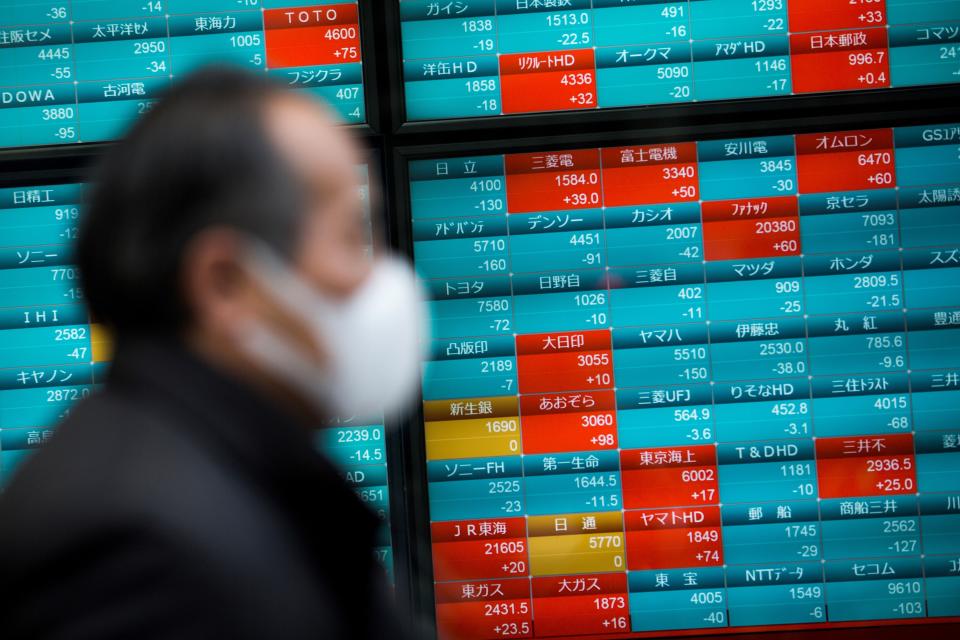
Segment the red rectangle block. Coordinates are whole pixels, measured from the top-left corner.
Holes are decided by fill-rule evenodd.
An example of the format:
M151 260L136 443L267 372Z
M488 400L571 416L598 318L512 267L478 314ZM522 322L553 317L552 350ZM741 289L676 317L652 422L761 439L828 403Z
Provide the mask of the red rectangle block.
M819 493L820 498L836 498L891 495L913 493L917 491L916 466L912 433L880 436L855 436L817 439L816 446Z
M612 633L624 632L628 627L628 591L626 574L610 574L542 577L533 579L533 604L536 611L536 635L540 637Z
M567 51L539 52L501 55L499 59L500 69L502 110L504 114L596 108L596 74L593 48Z
M674 508L638 511L628 511L624 512L628 570L640 570L722 565L723 561L721 524L719 507L702 507L698 508Z
M895 185L893 130L889 128L829 133L803 134L796 135L798 185L800 193L817 193L869 189L890 188Z
M886 28L882 28L847 31L794 34L790 35L792 85L796 93L882 88L890 86L889 57Z
M533 334L525 334L516 336L516 343L517 355L535 355L549 353L567 353L585 351L610 350L612 346L611 332L605 329L574 332Z
M606 148L602 150L604 201L605 206L619 206L690 201L697 200L699 191L696 142L628 147Z
M435 585L437 608L437 624L439 637L445 640L478 640L492 638L532 638L533 629L529 579L512 580L441 583Z
M526 576L529 568L525 518L510 518L506 519L431 523L432 541L435 580L460 580Z
M601 176L598 149L579 150L507 155L505 159L506 187L509 213L522 213L589 208L602 206Z
M350 63L360 61L360 49L359 28L356 4L332 5L265 10L264 15L264 32L267 67L274 68Z
M625 450L621 452L621 472L623 488L624 507L628 509L646 509L686 504L696 505L717 503L719 499L716 460L716 448L712 445L701 446L652 449Z
M821 31L835 29L850 29L886 25L886 11L885 0L795 0L787 4L790 32L795 33L807 31Z
M796 255L800 254L800 236L797 198L791 196L745 200L702 202L704 255L707 260L722 260L756 258Z
M599 391L573 394L559 394L524 396L520 399L523 446L524 453L534 454L612 449L617 448L616 404L614 391Z

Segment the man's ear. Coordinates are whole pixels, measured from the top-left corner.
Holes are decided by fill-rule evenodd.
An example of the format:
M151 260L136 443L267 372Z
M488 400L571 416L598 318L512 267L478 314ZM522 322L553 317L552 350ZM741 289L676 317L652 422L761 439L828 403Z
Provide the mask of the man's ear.
M180 284L183 300L188 312L189 322L199 329L210 329L221 327L236 317L250 312L251 297L255 295L253 283L241 263L243 243L237 232L226 227L211 227L196 234L185 247L181 261Z

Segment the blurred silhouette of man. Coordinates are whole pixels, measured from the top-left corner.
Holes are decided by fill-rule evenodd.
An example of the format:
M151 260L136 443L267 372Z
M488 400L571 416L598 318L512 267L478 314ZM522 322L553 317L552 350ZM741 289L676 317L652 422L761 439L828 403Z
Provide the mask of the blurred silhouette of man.
M372 553L379 522L313 446L313 428L335 416L365 416L401 408L416 385L422 302L409 266L390 259L370 259L357 175L358 149L322 106L259 77L235 70L204 70L182 82L105 155L84 211L76 255L92 317L113 331L117 352L104 388L72 409L50 444L27 461L0 501L0 622L3 638L397 638L406 634L391 605L386 578Z

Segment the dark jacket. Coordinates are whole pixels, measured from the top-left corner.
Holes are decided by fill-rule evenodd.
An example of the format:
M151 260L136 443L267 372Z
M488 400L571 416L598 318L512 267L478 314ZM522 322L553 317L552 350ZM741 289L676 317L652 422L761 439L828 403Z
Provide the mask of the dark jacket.
M4 638L123 639L178 638L402 638L391 604L386 577L372 555L378 521L313 446L310 430L251 390L216 371L174 343L142 342L121 347L104 390L75 407L48 445L25 464L0 500L0 633Z

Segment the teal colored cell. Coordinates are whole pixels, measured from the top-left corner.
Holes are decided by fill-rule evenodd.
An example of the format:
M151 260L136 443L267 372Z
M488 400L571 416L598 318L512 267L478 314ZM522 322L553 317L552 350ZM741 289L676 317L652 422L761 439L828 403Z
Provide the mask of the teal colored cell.
M924 551L928 556L934 554L960 554L960 513L955 512L951 514L947 513L924 515L921 518L922 542Z
M74 21L87 20L116 20L120 18L139 18L163 15L163 11L168 9L162 5L168 5L170 0L161 0L161 3L153 2L144 2L140 0L76 0L71 3L70 14Z
M78 107L81 125L80 130L80 141L87 142L116 139L124 134L138 116L151 108L155 101L144 97L131 97L127 99L115 99L81 102Z
M921 549L919 520L918 516L902 517L892 514L890 518L857 518L825 520L821 523L823 555L827 560L850 558L890 557L895 556L919 556Z
M506 195L503 178L491 178L492 182L481 180L484 184L496 185L491 190L478 191L471 188L477 180L476 178L455 178L415 180L411 182L411 198L414 220L437 218L470 218L488 216L497 216L502 220L506 212ZM435 171L450 171L445 163Z
M358 446L384 446L384 428L382 424L373 424L371 425L349 426L328 427L318 431L316 441L318 448L325 452L331 452L338 449L353 449Z
M432 301L428 302L428 310L432 334L434 338L502 334L508 334L515 330L511 312L494 311L486 312L478 311L478 304L482 299L474 298L472 299Z
M725 522L722 530L723 542L723 559L726 564L755 564L819 559L819 524L815 522L801 522L788 521L784 522L755 524L747 523L732 525ZM745 607L747 600L742 597L750 589L741 587L741 604ZM765 507L773 508L770 504Z
M904 248L923 247L928 247L940 245L955 245L960 244L960 201L954 205L921 206L907 207L904 202L903 193L901 193L900 223L901 227L902 244ZM917 199L923 198L930 199L929 190L922 190ZM928 195L921 195L926 191Z
M668 347L624 349L615 349L613 356L615 381L620 387L650 386L667 383L683 383L710 379L710 364L708 351L706 345L685 346L676 345Z
M414 242L417 272L421 277L430 278L485 275L494 270L506 271L511 263L510 258L512 251L508 251L508 240L505 236L488 238L446 238L438 240ZM498 268L503 264L503 269Z
M82 297L77 280L55 279L59 268L43 267L20 269L0 269L0 307L24 307L55 304L65 304L70 303Z
M600 0L593 0L593 29L596 47L629 45L644 43L677 43L686 42L689 38L689 3L685 0L677 2L649 2L639 3L629 6L623 3Z
M903 275L904 283L905 304L909 309L918 308L941 307L949 305L960 306L960 267L946 268L908 269L906 263ZM960 254L951 254L957 248L947 248L940 252L935 252L930 255L929 261L955 259L948 256Z
M921 492L955 492L960 485L960 443L956 449L944 450L933 453L922 453L916 456L916 471L918 487Z
M790 378L807 372L806 342L801 337L782 340L746 340L734 342L716 342L710 345L710 353L714 380L718 382L740 380Z
M599 329L609 326L610 320L608 313L591 306L583 307L578 302L583 294L582 292L563 292L532 295L519 295L514 297L514 324L516 333L540 333L558 331L572 331L588 329Z
M805 399L792 399L766 402L743 402L717 403L714 408L715 421L718 440L729 442L743 442L751 440L763 440L779 438L793 438L800 439L809 438L812 434L810 408L810 401Z
M903 278L898 270L876 272L846 273L839 275L807 276L804 281L806 311L810 314L820 314L887 311L903 308Z
M60 103L52 102L47 106L21 106L0 108L0 146L25 146L74 143L78 141L79 129L76 116L77 112L75 101L71 99L69 103ZM50 109L63 109L62 113L71 115L62 119L48 120L44 118L44 112ZM57 88L59 93L73 93L73 86ZM43 95L46 89L40 88L31 90Z
M169 58L170 72L176 76L183 76L207 64L225 64L253 70L263 70L265 62L265 47L261 23L255 31L244 31L239 29L232 32L218 32L214 34L181 36L169 38ZM175 29L174 18L170 18L170 29ZM256 22L260 22L259 15Z
M905 370L907 363L906 337L904 333L896 333L841 335L825 337L810 337L807 342L811 375L845 375L880 371Z
M88 396L96 387L92 385L71 385L49 388L29 388L0 391L0 428L7 429L44 427L51 426L59 422L76 402Z
M52 22L50 15L51 7L48 1L44 0L0 0L0 24L5 26L24 25L34 25ZM65 23L69 16L65 15L60 21Z
M830 582L827 586L827 600L828 620L834 622L845 621L919 618L926 615L922 590L922 582L919 578L912 580L867 580L852 582ZM895 589L917 590L909 595L889 595L890 584Z
M715 431L710 404L678 407L639 409L619 409L617 415L618 441L621 449L661 447L680 444L708 444L715 441ZM700 415L706 415L707 419L689 420L683 417L693 411Z
M890 79L892 87L912 86L955 83L960 82L960 42L918 46L890 46Z
M510 478L506 481L516 483L517 490L509 493L491 493L490 479L460 480L446 482L434 481L429 482L429 495L430 515L431 521L442 521L520 516L525 512L523 488L525 481L519 478Z
M691 18L692 38L696 40L739 36L787 33L787 2L777 3L775 7L749 0L691 0L690 4Z
M69 26L62 25L43 28L45 32L48 28L51 36L40 46L7 46L2 49L4 59L4 63L0 71L0 86L7 87L25 86L41 84L48 82L67 82L73 80L72 59L73 50ZM0 26L10 24L0 20Z
M878 249L892 249L898 247L900 235L896 208L886 211L844 212L822 215L801 216L800 225L801 248L805 254L828 253L837 253L853 251L872 251Z
M431 58L440 52L448 56L467 56L493 52L497 46L497 31L492 2L481 3L471 2L465 15L457 15L451 18L401 19L401 30L403 54L405 59ZM401 6L401 14L407 14L410 10L406 5L415 3L403 2ZM421 14L427 10L421 9Z
M796 171L794 158L789 157L759 158L755 157L743 159L726 159L719 161L700 161L698 165L699 173L700 197L704 200L727 200L766 196L771 197L791 195L796 191Z
M90 328L86 325L71 325L60 327L45 327L22 329L8 329L0 332L0 360L4 367L24 367L63 364L75 364L89 362L93 359L90 342Z
M727 588L729 614L731 626L745 626L764 625L822 623L826 618L823 589L820 585L794 584L796 585L773 585Z
M383 443L370 442L364 443L359 442L343 446L333 447L324 451L327 456L336 466L342 468L362 465L385 464L386 458L385 447Z
M154 26L152 31L161 35L135 40L111 40L78 42L74 47L74 67L76 77L86 82L119 79L127 80L138 78L165 77L171 73L168 57L165 29Z
M555 12L533 11L508 14L498 13L497 20L498 50L502 54L579 49L593 46L591 11L588 4L578 0L574 5L583 5L583 10Z
M927 615L932 617L941 616L960 616L960 575L954 575L949 577L927 577L925 581L927 610Z
M949 185L957 182L957 172L960 161L956 153L956 148L960 138L960 124L945 124L910 127L899 127L895 129L895 155L896 181L900 188L901 208L904 202L911 203L930 204L919 199L919 192L924 190L904 189L911 186L920 187L928 185ZM927 200L933 200L933 195L927 190Z
M525 482L526 513L530 515L546 515L562 513L577 513L607 511L620 511L622 507L622 499L619 487L599 487L589 486L590 479L606 479L611 476L619 478L619 473L600 472L596 473L545 475L526 475Z
M497 75L472 78L482 83L483 88L473 93L467 86L467 79L457 79L429 80L413 81L407 80L404 85L406 104L406 115L408 120L422 120L467 117L499 116L501 109L499 79Z
M910 395L903 394L869 395L846 395L831 397L813 397L813 408L815 432L816 437L831 437L859 435L902 433L910 427Z
M936 330L910 330L908 344L908 353L910 364L913 369L939 369L960 366L960 328L940 328Z
M691 284L675 286L652 286L633 288L617 288L610 291L610 312L613 326L634 326L651 323L666 324L698 321L705 316L703 297L704 284ZM692 291L692 297L699 291L699 297L687 298L681 297L683 293Z
M789 71L778 69L788 60L782 56L769 58L737 59L708 61L698 61L694 63L695 91L695 99L701 101L784 95L790 95L791 88ZM773 67L773 70L766 70L767 66Z
M660 592L630 592L629 599L631 622L631 630L635 632L701 628L721 628L727 626L725 600L726 590L722 588L707 590L675 590ZM700 604L691 603L691 598L703 593L714 594L698 597L714 601L710 603Z
M746 281L708 282L706 295L709 302L709 317L711 321L734 320L760 318L780 318L799 317L803 312L803 297L797 292L791 291L792 286L786 283L800 280L791 278Z
M812 460L789 462L781 460L775 462L756 462L745 464L722 464L718 467L720 499L725 503L793 500L815 496L817 491L817 482L815 466ZM793 474L785 476L783 469L784 464L797 468Z
M679 64L612 67L598 68L596 72L598 96L598 104L604 108L640 105L690 102L693 98L694 86L692 64L688 62ZM666 78L663 74L670 74L677 77Z
M363 87L360 83L355 85L305 87L299 90L320 100L329 105L342 122L349 124L361 123L366 121L366 114Z
M960 424L960 389L954 390L947 388L919 391L914 387L912 394L913 415L915 419L914 430L919 431L937 431L953 428ZM940 387L945 387L946 373L934 374Z
M960 21L960 6L951 0L887 0L886 4L887 18L887 23L891 25L910 24L925 22L950 21Z
M511 368L507 371L494 371L489 369L488 359L477 358L426 362L424 366L423 385L424 400L448 399L462 397L486 397L512 394L516 393L517 386L515 358L511 358Z
M529 233L510 236L510 268L513 273L555 271L604 267L606 260L604 248L605 237L601 220L597 220L600 224L599 228L574 231ZM514 223L521 216L511 216L511 229Z
M25 247L66 243L76 236L78 225L78 215L72 212L78 208L76 204L66 202L58 205L8 209L0 209L0 246Z
M699 221L695 223L611 228L606 229L606 253L608 262L612 266L644 265L678 263L698 263L702 261L702 230Z

